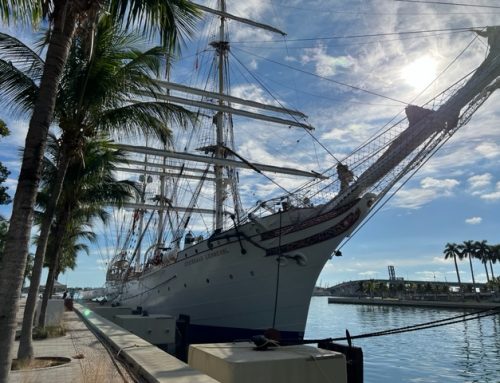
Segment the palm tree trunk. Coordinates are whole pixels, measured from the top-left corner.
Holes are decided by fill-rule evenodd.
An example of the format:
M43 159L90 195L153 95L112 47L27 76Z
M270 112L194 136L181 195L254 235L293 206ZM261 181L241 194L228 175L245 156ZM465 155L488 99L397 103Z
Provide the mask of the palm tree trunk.
M483 265L484 265L487 278L487 282L489 282L490 281L489 274L486 263L486 259L483 263Z
M491 274L492 280L496 279L495 278L492 266L492 262L490 258L489 263Z
M457 263L456 258L456 254L453 254L454 258L454 262L456 270L458 282L460 290L462 291L462 286L460 277Z
M54 286L55 269L57 265L53 262L60 257L55 255L59 253L57 252L51 260L49 268L49 272L47 277L46 286L42 300L38 324L40 327L44 327L45 323L46 311L49 297L51 297Z
M470 253L468 258L469 258L471 274L472 277L473 289L476 296L477 298L477 294L475 281L473 269L472 262L472 256Z
M53 254L50 260L48 276L40 310L38 326L45 327L45 319L48 300L51 297L54 285L55 278L61 250L61 246L63 239L65 228L68 222L69 212L65 209L61 210L61 214L58 214L57 221L57 225L53 233L54 233L53 240L50 248Z
M16 317L19 305L19 298L28 251L29 240L33 217L33 210L40 177L41 163L45 148L48 130L53 118L57 89L69 51L76 24L76 13L69 10L64 11L68 2L61 0L55 2L55 7L60 7L53 20L54 25L51 34L38 96L30 122L25 144L21 169L15 194L9 228L4 249L4 254L0 271L0 340L0 382L6 382L10 372L15 332L17 326Z
M32 340L32 332L37 298L47 245L57 204L63 187L66 171L68 167L69 160L67 151L63 150L60 161L55 182L52 189L47 207L43 215L40 230L40 235L38 239L29 291L24 312L20 341L18 352L18 359L32 359L34 355Z

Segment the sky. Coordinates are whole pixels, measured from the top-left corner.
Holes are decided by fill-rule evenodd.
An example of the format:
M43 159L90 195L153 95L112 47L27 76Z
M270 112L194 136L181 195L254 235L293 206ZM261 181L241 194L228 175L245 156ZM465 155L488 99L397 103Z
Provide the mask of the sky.
M467 6L386 0L312 0L307 2L291 0L228 1L227 9L230 13L274 26L286 32L285 37L232 22L227 26L231 34L231 53L228 59L235 65L231 71L233 92L237 96L298 109L308 116L307 122L315 128L311 136L300 129L236 119L235 140L238 153L250 161L321 171L335 164L334 156L341 159L402 112L408 103L422 105L478 66L487 53L487 42L464 28L479 28L500 23L500 6L495 0L469 1ZM387 266L394 265L398 277L418 280L457 281L453 261L444 260L443 251L446 243L470 240L486 240L491 244L500 243L500 163L499 94L494 94L476 113L468 124L460 130L342 247L343 257L335 257L326 264L317 283L326 286L349 280L388 277ZM188 85L199 82L198 78L205 74L210 50L206 44L211 24L207 18L197 27L201 42L196 38L186 42L182 55L174 64L172 79ZM14 194L20 161L18 151L23 145L28 121L1 113L0 117L7 122L12 134L0 141L0 161L12 171L7 183L10 194ZM79 255L77 268L62 275L59 280L71 286L102 286L105 278L104 248ZM276 185L243 171L242 180L250 181L250 186L242 185L243 204L250 208L254 202L280 192ZM462 261L459 265L462 281L472 280L468 264ZM474 267L476 280L486 281L484 267L475 260ZM298 184L289 178L275 178L276 182L288 189ZM23 40L32 38L27 31L9 30ZM1 206L0 215L10 216L10 206ZM206 6L215 7L216 1L203 1ZM497 263L496 275L500 274Z

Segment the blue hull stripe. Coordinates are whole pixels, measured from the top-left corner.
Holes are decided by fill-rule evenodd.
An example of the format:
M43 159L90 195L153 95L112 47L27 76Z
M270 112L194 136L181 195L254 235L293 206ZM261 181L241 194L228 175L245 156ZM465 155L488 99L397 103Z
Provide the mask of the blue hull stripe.
M190 323L187 336L189 343L215 343L241 341L250 341L252 336L257 335L265 335L266 331L265 329L261 330L240 328L224 327L195 325L191 324ZM280 333L281 341L290 342L301 340L303 339L304 333L300 332L285 331Z

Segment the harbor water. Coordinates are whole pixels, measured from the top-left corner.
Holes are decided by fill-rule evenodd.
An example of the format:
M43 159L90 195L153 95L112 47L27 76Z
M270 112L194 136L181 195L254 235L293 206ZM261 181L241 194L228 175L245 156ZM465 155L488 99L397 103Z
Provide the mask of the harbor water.
M362 348L364 353L364 375L366 383L409 382L450 382L489 382L500 383L500 314L439 327L398 334L368 338L356 339L353 344ZM345 336L345 329L349 330L351 336L406 326L448 318L462 314L464 310L413 307L379 306L340 304L328 304L327 297L313 297L311 302L305 336L306 339L336 338Z

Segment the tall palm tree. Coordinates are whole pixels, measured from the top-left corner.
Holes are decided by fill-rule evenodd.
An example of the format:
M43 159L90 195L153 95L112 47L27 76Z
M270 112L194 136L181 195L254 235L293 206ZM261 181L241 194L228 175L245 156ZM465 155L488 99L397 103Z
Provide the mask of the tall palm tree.
M472 258L474 257L475 251L474 241L470 240L468 240L459 245L459 250L460 248L461 253L460 255L464 258L468 258L469 260L472 279L473 286L473 290L477 297L477 294L475 280L474 273L472 263Z
M460 291L463 291L461 282L460 275L457 263L457 259L456 259L460 252L458 245L455 243L447 243L444 250L445 259L453 258L455 266Z
M27 255L35 201L39 183L42 159L46 144L48 130L52 121L58 85L68 56L73 36L78 22L83 25L82 20L90 20L89 25L93 25L97 12L103 4L112 4L109 8L116 20L125 20L127 26L131 26L138 22L142 22L143 28L151 34L160 31L160 37L163 44L173 50L177 43L179 34L189 33L198 13L196 6L187 0L111 0L104 2L97 0L46 0L42 1L14 0L0 0L0 17L2 21L35 22L44 17L50 22L50 31L44 68L26 139L22 163L13 205L11 220L4 250L5 256L0 268L0 350L0 381L7 381L10 369L11 357L16 325L16 314L18 310L18 302Z
M180 123L185 123L186 111L165 102L129 102L129 93L141 91L148 93L153 97L158 89L153 76L158 77L165 51L159 47L143 52L133 49L133 45L138 42L138 38L120 31L107 17L103 17L96 28L96 34L91 57L87 55L87 40L77 36L73 45L63 74L56 104L55 115L63 134L59 142L60 147L58 160L57 173L51 189L51 195L40 225L41 231L36 253L31 285L26 305L18 357L24 359L33 357L31 336L37 292L52 220L57 201L56 197L60 194L68 165L72 158L80 156L82 143L100 131L120 131L124 134L139 132L156 135L162 142L166 142L171 135L166 123L176 118Z
M109 215L104 208L107 204L111 203L119 205L131 197L134 187L132 183L114 180L113 172L118 164L125 161L124 155L106 140L95 140L85 142L82 158L74 157L70 165L70 170L64 182L63 190L58 208L50 242L51 254L49 265L49 272L40 312L39 326L44 326L46 305L54 282L65 263L70 266L75 265L75 258L80 248L85 251L85 247L77 246L75 241L80 237L93 240L95 236L93 232L86 231L85 227L90 227L95 219L99 219L105 224ZM65 260L63 265L60 261Z
M496 263L499 259L500 261L500 244L496 244L498 245L490 245L490 249L488 262L489 260L490 269L492 280L494 280L495 276L493 270L493 263Z
M45 148L47 133L53 117L57 88L69 50L79 14L84 11L81 7L88 4L83 1L75 1L55 0L51 1L53 7L42 7L42 1L2 0L0 16L4 19L18 19L24 10L29 10L29 14L33 14L35 21L39 21L42 15L47 16L50 9L51 33L42 76L25 143L21 168L13 204L11 220L4 250L5 255L0 270L0 347L3 351L0 355L0 381L7 381L10 369L12 350L16 326L16 314L18 310L18 300L22 283L22 279L27 257L30 234L33 217L33 210L40 177L40 166ZM32 6L27 3L32 3L38 10L31 13Z
M492 248L488 245L486 240L481 240L483 241L476 241L474 244L476 249L475 256L475 257L479 259L484 266L487 279L487 282L491 281L490 280L487 264L490 256L491 249Z

